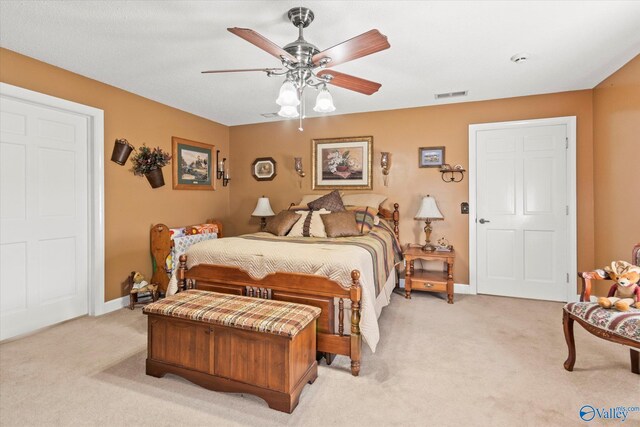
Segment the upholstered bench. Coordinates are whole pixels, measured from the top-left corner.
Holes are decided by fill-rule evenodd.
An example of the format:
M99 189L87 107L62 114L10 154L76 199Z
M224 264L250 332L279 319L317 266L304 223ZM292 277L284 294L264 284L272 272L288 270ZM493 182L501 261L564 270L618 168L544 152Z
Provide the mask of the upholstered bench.
M572 371L575 363L576 355L573 328L574 321L576 321L588 331L598 337L606 340L625 345L630 347L631 369L633 373L640 374L640 360L639 356L640 342L640 309L631 309L625 312L621 312L614 309L605 309L592 302L573 302L565 305L563 311L563 321L565 337L568 347L569 354L564 366L566 370Z
M317 377L316 346L316 320L320 314L320 308L293 303L254 298L196 290L188 290L147 305L143 310L148 316L148 356L146 362L146 375L161 377L168 373L173 373L211 390L253 394L265 400L271 408L290 413L297 407L301 391L306 383L313 383Z

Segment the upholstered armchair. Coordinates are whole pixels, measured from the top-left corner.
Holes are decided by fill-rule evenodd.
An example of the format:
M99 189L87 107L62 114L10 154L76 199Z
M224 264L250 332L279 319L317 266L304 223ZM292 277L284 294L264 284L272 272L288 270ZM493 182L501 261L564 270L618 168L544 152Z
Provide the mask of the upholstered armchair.
M631 308L629 311L621 312L614 309L605 309L590 301L592 289L597 281L609 280L602 276L596 271L578 273L583 283L580 302L565 304L563 311L563 322L565 338L568 348L568 357L564 364L565 370L572 371L576 360L576 355L573 326L575 320L590 333L600 338L626 346L630 348L631 369L633 373L640 374L640 309ZM640 242L634 246L632 253L632 262L640 266Z

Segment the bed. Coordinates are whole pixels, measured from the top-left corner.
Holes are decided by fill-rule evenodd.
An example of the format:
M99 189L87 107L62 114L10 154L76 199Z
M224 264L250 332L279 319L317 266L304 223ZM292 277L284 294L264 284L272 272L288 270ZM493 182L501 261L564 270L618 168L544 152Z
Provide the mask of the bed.
M377 319L383 307L389 303L391 293L396 284L397 276L396 268L402 259L398 237L399 211L396 203L393 211L379 207L377 212L381 220L366 236L338 238L299 238L279 237L266 233L255 233L241 236L207 240L194 245L185 254L180 256L177 271L178 286L182 289L193 288L211 291L294 302L321 307L322 313L318 320L317 347L330 365L336 354L350 356L352 375L357 376L360 370L362 339L374 352L379 338ZM160 263L168 255L161 250L157 255L156 263ZM152 231L152 247L167 246L154 243ZM349 319L349 327L345 328L345 316Z

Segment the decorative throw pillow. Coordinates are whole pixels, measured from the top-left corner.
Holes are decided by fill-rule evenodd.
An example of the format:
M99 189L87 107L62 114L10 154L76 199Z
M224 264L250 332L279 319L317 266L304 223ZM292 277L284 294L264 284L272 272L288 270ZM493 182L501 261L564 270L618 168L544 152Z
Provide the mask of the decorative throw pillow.
M212 233L218 233L218 224L211 224L205 223L203 224L198 224L186 227L185 234L188 235L192 235Z
M320 215L325 215L331 213L328 211L323 209L316 211L296 211L296 213L301 215L301 218L297 221L289 232L288 236L293 237L327 237L324 225Z
M356 206L354 207L347 207L347 210L351 211L355 213L355 219L358 226L358 230L360 234L368 234L374 226L379 223L379 219L375 213L377 211L367 206Z
M336 212L321 216L322 221L323 221L326 233L328 237L346 237L360 234L354 211L346 211L342 212Z
M277 236L283 236L287 234L291 229L296 222L300 219L302 215L294 212L285 210L280 212L275 216L268 219L266 224L265 231L266 231Z
M372 208L377 210L380 205L387 199L387 196L376 194L371 193L369 194L347 194L342 197L342 200L345 206L368 206Z
M338 191L335 190L322 197L307 204L310 209L315 210L325 209L334 212L340 212L345 210L344 203L343 205L342 199Z

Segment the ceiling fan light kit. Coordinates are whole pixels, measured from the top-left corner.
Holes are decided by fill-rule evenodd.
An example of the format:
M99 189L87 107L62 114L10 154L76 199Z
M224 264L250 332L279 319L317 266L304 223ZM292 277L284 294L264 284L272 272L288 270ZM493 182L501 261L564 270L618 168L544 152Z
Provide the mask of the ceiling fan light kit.
M333 66L381 51L390 47L386 37L377 30L371 30L321 52L315 45L306 41L303 36L303 30L313 22L314 14L310 9L303 7L296 7L288 10L288 17L292 24L298 28L299 35L297 40L286 45L282 48L251 29L232 27L228 31L242 38L279 59L284 68L263 68L202 71L206 73L239 72L244 71L263 71L269 76L285 76L285 80L281 88L276 102L281 108L277 115L287 118L300 118L300 130L302 130L302 116L298 110L305 88L309 87L318 90L314 111L321 113L329 113L335 111L333 99L327 88L329 84L369 95L378 91L382 84L326 69Z

